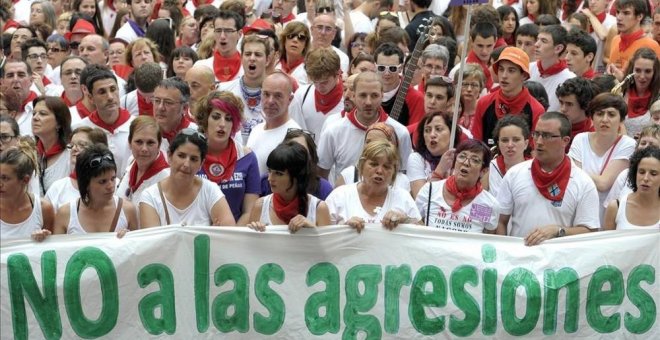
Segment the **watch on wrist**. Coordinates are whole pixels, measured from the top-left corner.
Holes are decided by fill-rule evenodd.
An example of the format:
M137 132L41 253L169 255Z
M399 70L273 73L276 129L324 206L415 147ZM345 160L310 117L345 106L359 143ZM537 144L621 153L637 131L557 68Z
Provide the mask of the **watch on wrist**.
M564 237L566 235L566 231L565 228L561 227L560 227L557 234L557 237Z

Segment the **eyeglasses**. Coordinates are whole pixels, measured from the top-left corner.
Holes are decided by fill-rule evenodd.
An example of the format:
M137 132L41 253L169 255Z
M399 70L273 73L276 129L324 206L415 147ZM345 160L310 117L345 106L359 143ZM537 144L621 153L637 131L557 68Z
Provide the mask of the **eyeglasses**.
M468 155L467 155L463 153L457 155L456 160L458 162L462 163L466 163L466 161L469 166L476 166L482 164L483 160L477 157L468 157Z
M217 34L223 34L223 33L227 35L237 32L237 30L236 29L226 28L215 28L214 31Z
M335 27L319 25L316 25L312 27L320 33L331 33L335 31L336 29Z
M351 45L352 48L362 48L366 47L366 44L364 42L360 42L354 41L356 42L352 42Z
M58 48L54 47L52 47L48 49L48 52L54 53L65 52L67 52L63 49Z
M114 163L114 159L112 155L110 154L103 154L105 155L98 156L91 159L88 164L90 168L97 168L101 166L104 161L108 161L109 162Z
M537 139L542 138L545 140L553 139L554 138L558 138L562 136L560 135L558 135L547 132L533 131L531 134L534 139Z
M317 15L318 14L331 13L334 13L334 8L332 7L321 7L316 10Z
M437 72L439 73L444 71L444 67L439 66L430 64L427 64L422 67L428 72Z
M5 144L10 142L12 142L10 141L17 137L14 135L4 134L0 134L0 141Z
M286 136L288 136L291 134L297 134L301 133L305 134L309 136L313 139L315 139L315 134L312 132L307 130L296 128L288 128L287 131Z
M303 42L307 40L307 36L301 33L297 34L293 34L293 33L288 35L285 37L289 40L293 40L294 38L300 41L304 41Z
M36 60L40 59L42 60L46 60L48 56L46 55L48 54L44 53L42 54L29 54L27 57L31 60Z
M154 97L152 100L154 106L164 105L165 107L170 108L178 104L179 104L183 103L180 101L176 101Z
M397 65L378 65L377 63L376 67L378 72L383 73L387 70L391 73L398 73L398 72L402 65L401 64Z
M201 133L197 130L192 128L184 128L186 129L182 129L179 133L183 135L188 136L199 138L204 141L208 140L207 139L205 135Z
M88 143L70 143L66 145L66 148L70 150L74 148L74 147L78 149L79 150L83 150L89 147L91 145Z

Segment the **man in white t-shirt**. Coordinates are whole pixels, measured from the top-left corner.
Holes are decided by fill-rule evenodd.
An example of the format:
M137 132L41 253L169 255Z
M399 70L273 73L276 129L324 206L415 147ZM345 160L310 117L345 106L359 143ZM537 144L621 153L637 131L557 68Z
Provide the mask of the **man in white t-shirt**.
M344 74L348 74L350 60L346 54L331 44L335 37L336 29L336 20L334 16L330 14L321 14L314 18L311 29L312 41L312 50L319 48L331 48L339 55L340 61L341 69Z
M289 105L293 97L292 86L289 76L281 72L276 72L267 76L263 81L261 98L264 121L253 128L247 142L247 147L251 149L256 155L259 164L260 176L267 173L266 161L270 153L278 144L282 142L289 128L301 128L298 124L289 117L288 110Z
M411 140L407 128L389 117L380 105L383 97L383 85L380 76L374 72L366 71L359 74L355 79L353 85L353 101L356 107L351 112L347 112L345 117L338 120L329 121L324 128L319 140L318 152L319 156L319 174L327 179L330 174L330 170L334 167L336 175L340 173L343 169L356 164L362 151L367 128L377 122L384 122L393 127L397 135L402 164L401 169L405 171L408 158L412 150ZM330 178L333 182L335 178Z
M225 82L230 81L239 77L243 74L243 69L241 65L241 57L237 47L242 33L241 29L244 25L243 18L235 12L229 11L220 11L213 19L215 43L214 51L211 57L206 59L198 60L195 65L203 65L213 70L216 80L220 82Z
M20 105L15 118L19 126L20 134L24 136L32 136L32 116L33 106L32 101L39 95L30 89L33 83L32 78L32 70L27 62L20 60L18 61L7 61L2 67L2 77L1 88L4 95L13 100Z
M341 80L340 60L337 54L331 48L320 48L311 51L306 57L305 66L309 78L312 84L301 87L295 94L294 98L289 107L289 111L291 118L297 122L302 128L313 133L317 142L322 132L322 128L328 117L340 113L344 108L344 102L342 101L343 89L343 84Z
M598 203L599 199L595 185L589 176L572 162L564 151L570 140L571 124L565 116L558 112L547 112L541 116L532 134L535 146L535 158L516 165L507 172L503 179L497 198L501 205L501 213L497 230L497 234L524 237L526 245L536 245L553 238L590 232L599 229ZM506 229L511 219L511 230Z
M361 2L359 6L350 12L350 17L353 28L353 33L370 33L374 31L374 27L372 21L372 19L376 18L380 10L381 4L381 0L366 0Z
M141 37L145 36L149 19L152 13L155 2L154 0L127 0L126 3L128 4L130 11L130 17L127 21L116 33L115 37L121 39L129 44Z

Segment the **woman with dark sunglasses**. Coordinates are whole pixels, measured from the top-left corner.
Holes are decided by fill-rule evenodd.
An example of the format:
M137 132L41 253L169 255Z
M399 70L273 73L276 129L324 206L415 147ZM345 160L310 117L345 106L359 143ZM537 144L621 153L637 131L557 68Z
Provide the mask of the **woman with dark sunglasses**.
M142 228L170 225L227 226L235 226L235 221L225 196L217 184L201 178L196 175L201 169L208 151L207 138L196 130L186 127L172 140L168 152L168 159L170 163L170 175L143 192L139 205L140 219L140 224Z
M76 173L80 198L73 200L59 208L55 219L54 234L81 234L97 232L116 232L119 238L129 230L134 230L138 228L137 210L131 202L121 199L115 194L117 169L113 154L104 146L99 143L84 150L76 159Z
M280 53L281 57L280 61L274 68L279 69L295 78L300 86L308 84L307 76L304 63L305 57L310 49L311 45L310 32L307 26L303 22L293 21L285 26L280 36Z

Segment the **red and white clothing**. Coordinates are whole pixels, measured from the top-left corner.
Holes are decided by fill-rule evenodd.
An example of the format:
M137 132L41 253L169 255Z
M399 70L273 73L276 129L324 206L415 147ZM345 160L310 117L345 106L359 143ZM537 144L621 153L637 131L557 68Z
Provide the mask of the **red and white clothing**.
M246 146L252 150L257 158L258 162L260 175L262 176L267 173L267 169L266 162L269 155L275 148L278 144L282 142L289 128L301 128L294 120L290 119L286 123L276 128L265 130L266 122L263 122L257 125L253 128L247 141Z
M289 106L289 112L290 118L294 120L304 129L314 133L316 142L318 142L322 133L322 129L328 117L332 115L339 114L344 110L344 103L343 98L340 94L339 100L335 106L326 113L317 110L316 101L321 100L318 96L323 97L320 93L316 93L315 85L312 84L301 88L295 92L294 97Z
M581 169L571 162L570 177L562 201L557 203L545 198L535 185L531 172L533 160L528 160L509 169L504 177L501 187L496 198L500 204L501 214L510 215L510 227L507 232L510 236L525 237L538 227L549 225L559 225L563 227L570 227L578 225L582 225L592 229L598 229L600 225L598 214L598 195L595 185L589 176Z
M266 225L273 225L270 216L270 209L273 202L273 194L268 194L270 195L265 196L263 201L262 208L260 216L260 221ZM316 223L317 208L318 204L322 201L314 196L308 194L308 205L306 219L315 225Z
M418 192L415 202L419 211L427 226L433 227L439 229L462 232L482 233L484 229L493 230L497 228L499 216L499 204L493 195L484 189L468 204L453 212L451 206L445 200L443 192L447 180L426 183Z
M353 28L354 33L370 33L374 31L374 27L372 22L370 18L365 14L361 11L356 9L350 12L350 17Z
M198 60L194 65L202 65L207 67L213 71L215 75L215 80L219 82L225 82L230 81L236 79L240 77L244 74L243 66L240 66L234 76L228 79L224 80L217 76L219 71L221 74L226 70L215 70L214 66L214 62L215 56L211 56L210 58ZM232 71L231 69L226 69L229 75Z
M288 74L295 79L300 87L311 84L308 78L305 68L304 62L292 68ZM284 71L284 68L282 66L282 60L276 64L275 69Z
M129 186L130 178L130 171L132 164L126 169L124 177L123 175L117 189L117 195L132 202L135 205L139 204L142 193L148 188L164 179L170 175L170 168L166 168L159 171L154 175L144 180L138 187L135 191L131 191Z
M369 224L374 223L380 223L388 211L395 210L400 211L410 218L420 220L421 216L409 192L394 186L388 187L388 192L382 207L376 208L375 211L366 211L361 203L357 187L358 183L354 183L341 186L333 190L326 199L330 215L331 224L345 224L347 220L353 217L358 217L364 219L365 223Z
M190 128L196 130L198 129L198 125L187 118L183 118L179 126L175 130L175 132L169 133L165 132L161 130L162 135L163 133L163 138L161 142L160 151L167 155L169 151L170 139L172 139L182 130L186 128ZM167 136L171 134L171 138Z
M120 106L125 109L133 116L146 115L153 116L153 103L145 98L138 90L135 90L130 92L124 96L120 100Z
M627 136L621 136L620 140L603 154L599 155L595 154L590 145L589 137L590 132L578 134L573 140L568 156L574 160L582 163L582 170L588 174L598 175L602 173L609 163L616 160L629 160L635 149L636 143L634 139ZM603 221L604 215L604 211L603 204L610 191L608 191L598 192L599 200L599 211L601 223Z
M548 94L549 104L547 111L554 111L559 112L560 106L558 98L555 94L557 87L562 84L567 80L577 76L566 67L562 68L562 70L557 73L542 76L539 67L540 61L530 63L529 69L530 73L530 80L538 82L542 84Z

